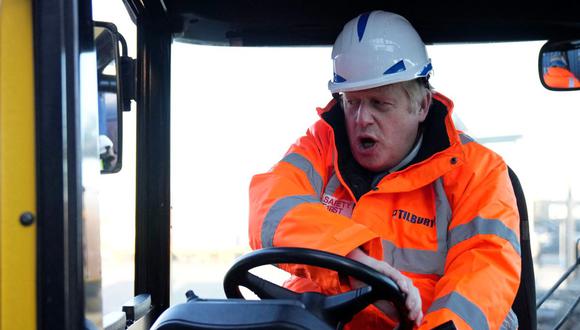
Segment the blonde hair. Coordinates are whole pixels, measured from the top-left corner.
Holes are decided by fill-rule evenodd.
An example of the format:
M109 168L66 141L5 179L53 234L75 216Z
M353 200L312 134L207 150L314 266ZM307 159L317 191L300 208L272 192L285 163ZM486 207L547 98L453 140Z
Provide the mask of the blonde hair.
M411 112L420 110L421 103L425 96L433 90L431 86L426 79L418 78L420 79L415 79L399 83L403 89L409 97L409 99L415 106L411 108Z
M410 109L410 113L417 112L421 108L421 104L425 96L429 93L431 93L433 88L425 78L419 78L411 80L377 87L376 88L381 90L386 89L392 88L397 85L402 87L403 91L407 94L412 105ZM341 93L340 96L341 106L345 107L345 103L344 93Z

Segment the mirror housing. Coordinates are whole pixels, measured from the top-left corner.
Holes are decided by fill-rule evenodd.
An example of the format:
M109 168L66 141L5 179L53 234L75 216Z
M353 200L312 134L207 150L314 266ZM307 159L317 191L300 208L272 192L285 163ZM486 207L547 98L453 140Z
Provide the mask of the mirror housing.
M549 90L560 91L576 90L580 89L580 40L567 40L565 41L549 41L541 47L539 58L539 75L543 86Z
M97 64L99 130L99 156L101 164L101 173L105 174L119 172L122 166L122 117L123 111L130 111L131 99L135 99L135 81L134 60L127 56L127 46L124 39L114 24L105 22L94 22L94 39L96 52ZM120 47L122 45L122 53Z

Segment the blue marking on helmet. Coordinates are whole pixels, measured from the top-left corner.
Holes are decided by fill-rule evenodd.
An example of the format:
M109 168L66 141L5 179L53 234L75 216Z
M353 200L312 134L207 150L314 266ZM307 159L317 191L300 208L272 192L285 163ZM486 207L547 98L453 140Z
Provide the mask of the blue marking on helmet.
M432 64L430 63L429 62L417 76L422 77L426 76L432 69Z
M346 81L346 79L339 75L335 73L334 74L333 81L336 83L341 83Z
M384 75L397 73L398 72L405 71L406 69L405 65L403 60L401 60L389 68L383 73Z
M567 64L565 58L559 53L554 53L551 57L549 62L549 66L563 67L567 67Z
M549 64L552 66L558 66L562 68L566 66L566 62L562 61L553 61Z
M359 42L361 41L365 31L368 20L370 13L363 13L365 14L361 14L358 20L357 25L357 30Z
M561 60L555 60L550 62L550 66L562 67L566 67L567 66L565 62Z

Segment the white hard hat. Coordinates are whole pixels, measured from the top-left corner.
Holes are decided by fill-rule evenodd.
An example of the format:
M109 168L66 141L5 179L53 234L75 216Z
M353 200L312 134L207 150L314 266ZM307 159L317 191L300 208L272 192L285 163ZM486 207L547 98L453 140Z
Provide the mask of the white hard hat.
M551 66L562 67L567 67L567 63L565 58L561 54L557 53L553 55L552 55L550 59L549 65Z
M362 14L347 23L335 41L332 52L333 68L333 78L328 84L329 90L333 93L361 90L399 82L411 80L421 77L426 77L432 72L432 66L427 54L425 45L418 34L408 21L400 15L383 11L374 11L369 13Z
M99 149L99 153L102 154L106 152L107 151L107 147L111 148L113 147L113 143L111 139L108 136L104 135L100 134L102 135L99 135L99 145L98 143Z

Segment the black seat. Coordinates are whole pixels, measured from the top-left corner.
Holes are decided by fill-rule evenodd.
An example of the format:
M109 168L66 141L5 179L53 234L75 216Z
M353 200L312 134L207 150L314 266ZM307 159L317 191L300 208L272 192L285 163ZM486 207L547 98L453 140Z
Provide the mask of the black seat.
M302 303L294 300L254 300L232 299L225 300L213 299L208 300L202 299L193 299L185 303L175 305L163 312L150 330L248 330L252 329L267 330L306 330L313 329L328 330L332 329L323 321L308 311Z
M533 261L531 253L529 227L529 222L526 203L522 188L518 178L511 168L508 168L509 176L515 193L520 219L520 240L522 264L520 284L516 297L512 306L512 309L518 317L519 325L519 329L526 330L537 330L537 324L536 302L535 279L533 265Z

